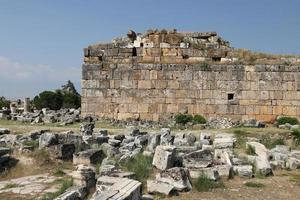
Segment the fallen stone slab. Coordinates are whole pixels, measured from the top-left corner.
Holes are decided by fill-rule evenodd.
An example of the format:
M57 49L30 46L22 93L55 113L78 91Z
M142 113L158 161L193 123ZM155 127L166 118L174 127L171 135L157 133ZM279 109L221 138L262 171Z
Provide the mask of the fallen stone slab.
M214 148L216 149L220 149L233 148L234 144L234 142L233 138L229 137L226 137L222 138L215 138L214 142L213 143Z
M271 157L270 154L269 150L262 144L257 142L247 142L246 145L247 148L251 148L250 147L254 149L257 156L254 157L254 163L257 174L258 173L264 176L268 176L273 175L272 169L269 161Z
M165 146L159 145L161 146L157 146L155 152L152 163L156 168L161 170L165 170L169 168L173 167L175 157L175 153L176 147L174 146Z
M95 194L91 199L92 200L110 200L114 199L119 200L140 200L142 195L141 191L142 187L141 189L142 184L138 181L130 179L124 178L109 177L105 176L107 177L102 177L98 178L97 183L97 190Z
M173 167L175 168L171 168L157 174L156 177L156 181L167 183L173 186L176 191L187 191L192 189L192 187L191 183L189 179L189 172L187 168Z
M293 157L289 157L287 160L286 165L286 167L289 169L296 170L294 169L299 169L300 167L300 160Z
M233 154L231 153L229 154L230 149L215 149L214 154L214 163L220 165L227 165L231 166L232 165L231 158L230 154Z
M82 164L87 165L101 163L102 161L105 157L105 155L102 150L93 149L89 149L89 150L82 151L75 154L73 154L73 164L75 165Z
M213 156L211 151L209 150L199 150L187 154L183 156L183 163L184 167L185 167L193 169L204 168L211 166L213 162Z
M45 132L47 133L43 133L39 138L39 146L40 150L42 148L48 147L52 145L57 145L58 143L58 135L57 133Z
M65 192L59 196L54 199L55 200L80 200L85 199L85 198L88 194L88 192L86 188L87 187L73 187L71 188L70 188Z
M174 141L174 137L175 138L172 134L171 136L171 132L170 128L162 128L161 131L160 144L163 145L173 145Z
M151 152L155 152L155 148L160 144L160 139L161 135L159 134L153 134L149 136L147 148L146 149Z
M242 178L252 178L253 176L253 169L252 165L242 165L240 166L233 166L233 170L235 174Z
M151 194L154 193L160 193L168 196L172 194L175 190L175 187L167 183L161 182L154 180L147 180L147 192Z
M224 177L229 179L233 177L234 176L233 169L232 165L228 165L229 164L225 165L217 165L213 167L217 170L220 177Z
M220 177L218 171L213 167L209 167L207 168L191 169L189 170L190 176L190 177L195 179L200 177L203 176L211 180L217 181L216 180L220 179Z

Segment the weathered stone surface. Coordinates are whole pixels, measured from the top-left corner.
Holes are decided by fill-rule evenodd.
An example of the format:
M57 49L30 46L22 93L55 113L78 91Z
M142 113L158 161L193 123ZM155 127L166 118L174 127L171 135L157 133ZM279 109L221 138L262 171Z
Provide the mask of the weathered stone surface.
M88 122L90 123L84 123L80 125L80 130L83 135L91 135L93 134L93 130L95 126L96 125L92 122Z
M273 175L272 169L269 161L270 159L270 154L268 149L266 149L264 145L260 143L256 142L246 142L247 146L251 146L254 149L257 156L256 155L254 161L255 167L257 172L265 176L272 175Z
M175 189L174 186L170 185L170 184L157 181L153 180L147 180L147 192L151 194L152 193L160 193L166 195L170 195L174 190Z
M165 170L167 171L160 172L160 173L156 175L156 181L167 183L173 186L175 190L180 191L189 190L193 188L189 179L189 172L187 168L183 168L175 167L176 168L172 168Z
M73 171L72 174L71 173L73 179L74 185L79 186L83 186L87 188L88 190L94 187L96 183L95 174L94 170L91 167L80 164L79 166L78 164L76 171Z
M228 152L230 151L226 149L215 149L214 156L214 163L220 165L225 165L223 164L231 166L232 165L231 158L230 154Z
M66 160L71 160L73 157L74 152L75 154L75 145L73 144L59 144L61 145L57 145L57 156L59 159Z
M233 166L233 169L234 173L238 175L239 177L244 178L252 178L253 176L253 169L252 165L243 165L241 166Z
M217 165L213 167L218 171L218 173L220 177L224 177L229 179L233 177L234 176L233 172L233 168L232 165L231 165L225 164L227 165Z
M58 134L54 133L47 132L43 134L42 134L39 139L39 148L49 147L49 146L53 145L57 145L58 143Z
M165 146L159 145L161 146L157 146L155 152L153 159L153 163L152 163L156 168L161 170L165 170L169 168L173 167L175 156L175 151L176 147L174 146Z
M87 196L88 192L86 188L87 187L82 187L78 186L80 187L74 187L70 188L65 192L59 196L54 199L56 200L81 200L85 198Z
M161 131L160 144L163 145L173 145L174 141L174 137L172 134L171 136L171 132L170 128L162 128Z
M192 168L195 169L208 167L212 165L213 161L213 155L211 151L209 150L197 150L199 151L192 152L187 154L183 156L183 165L188 168Z
M296 170L294 169L299 169L300 167L300 160L292 157L289 157L287 160L286 167L289 169Z
M82 164L87 165L101 163L105 156L102 150L90 149L88 150L87 150L73 154L73 164L75 165Z
M213 142L214 148L216 149L233 148L235 140L235 139L232 135L228 134L221 133L223 134L218 134L215 136L215 140Z
M160 139L161 135L159 134L151 134L149 137L148 143L147 150L151 152L155 152L156 147L160 144Z
M212 167L207 168L191 169L189 170L191 178L194 178L195 179L199 177L204 176L209 179L214 180L218 180L220 177L218 171L214 168Z
M140 200L142 195L141 194L141 183L135 180L125 178L107 177L104 176L97 179L97 190L95 194L91 199L92 200L100 200L98 199L105 200L113 199L126 200Z

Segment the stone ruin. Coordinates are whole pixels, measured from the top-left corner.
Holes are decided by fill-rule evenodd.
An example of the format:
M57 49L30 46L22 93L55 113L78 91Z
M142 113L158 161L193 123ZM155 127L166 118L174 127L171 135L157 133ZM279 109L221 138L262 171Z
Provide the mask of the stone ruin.
M300 168L300 150L291 150L290 146L278 145L272 149L268 149L256 138L247 138L246 148L254 150L252 155L234 153L237 144L237 140L234 134L219 132L215 134L207 130L192 134L187 131L182 131L172 135L170 128L163 128L159 131L145 132L135 128L116 134L109 134L106 129L94 130L94 122L85 122L80 129L80 133L71 132L57 133L45 130L16 135L10 134L9 130L1 128L0 145L0 166L5 164L11 151L18 151L27 152L33 150L24 144L25 141L38 141L39 149L45 149L50 152L53 159L64 160L71 160L76 169L69 174L73 179L74 185L55 200L86 199L88 195L93 200L107 200L111 199L128 200L153 199L153 194L159 194L169 195L186 192L193 188L192 180L201 176L216 181L223 177L227 179L237 176L244 179L250 179L256 176L272 176L274 170L281 169L295 170ZM143 188L141 182L137 181L133 172L124 171L120 164L133 158L140 154L153 157L152 164L156 175L148 179ZM95 173L97 166L99 173ZM102 164L99 168L98 162Z
M299 98L300 92L300 75L299 64L242 64L236 61L233 48L215 32L183 32L160 30L151 30L144 34L129 31L126 37L114 39L111 43L91 45L84 49L84 63L82 67L82 112L83 116L91 115L118 120L164 121L179 113L202 114L207 118L212 117L226 117L236 120L244 120L253 119L271 122L281 115L290 116L300 116Z

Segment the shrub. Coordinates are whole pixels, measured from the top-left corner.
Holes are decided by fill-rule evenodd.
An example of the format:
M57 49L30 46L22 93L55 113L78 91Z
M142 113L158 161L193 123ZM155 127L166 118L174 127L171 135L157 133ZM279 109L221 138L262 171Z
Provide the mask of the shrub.
M202 176L198 177L194 183L194 187L195 187L197 191L201 192L210 191L211 189L218 188L223 188L225 187L223 183L224 182L218 181L214 181L209 179L204 175L200 175Z
M298 129L293 129L291 134L294 142L297 146L300 145L300 130Z
M195 115L193 118L193 123L196 124L205 124L206 123L206 119L201 115Z
M193 120L193 119L192 115L184 114L179 114L175 116L175 122L179 124L185 124L189 122L192 122Z
M128 161L123 164L122 166L127 170L135 173L135 178L139 181L143 183L145 183L145 182L149 177L151 173L152 167L152 157L145 156L142 154L138 154L138 155L132 158Z
M248 182L244 184L244 185L248 187L261 188L265 186L264 184L255 182Z
M281 138L276 138L274 139L270 137L270 135L265 134L267 135L262 135L260 138L260 142L265 145L266 148L271 149L275 147L277 146L275 145L283 145L285 144L283 139Z
M281 117L277 119L277 124L280 125L288 123L292 125L300 124L299 123L299 122L297 118L293 117Z
M63 102L62 107L65 108L79 108L81 105L81 99L80 95L68 92L64 92L63 94L62 92Z
M34 97L33 102L33 103L37 109L48 108L52 110L58 110L62 107L63 99L62 95L59 93L54 92L50 91L45 91L41 93L38 96Z

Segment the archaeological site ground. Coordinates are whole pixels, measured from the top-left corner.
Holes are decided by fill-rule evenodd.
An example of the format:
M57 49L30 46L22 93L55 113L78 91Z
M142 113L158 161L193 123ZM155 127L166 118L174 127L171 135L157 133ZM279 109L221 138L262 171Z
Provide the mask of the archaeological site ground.
M300 57L296 56L258 53L243 49L236 49L215 32L180 32L176 30L154 29L141 34L131 30L122 37L113 39L110 43L92 44L84 48L81 81L82 91L81 96L70 81L59 90L42 92L32 100L7 102L5 98L0 99L6 107L0 110L0 200L22 199L27 200L151 200L155 199L176 200L188 200L208 199L225 200L251 199L264 200L268 199L293 200L300 199Z

